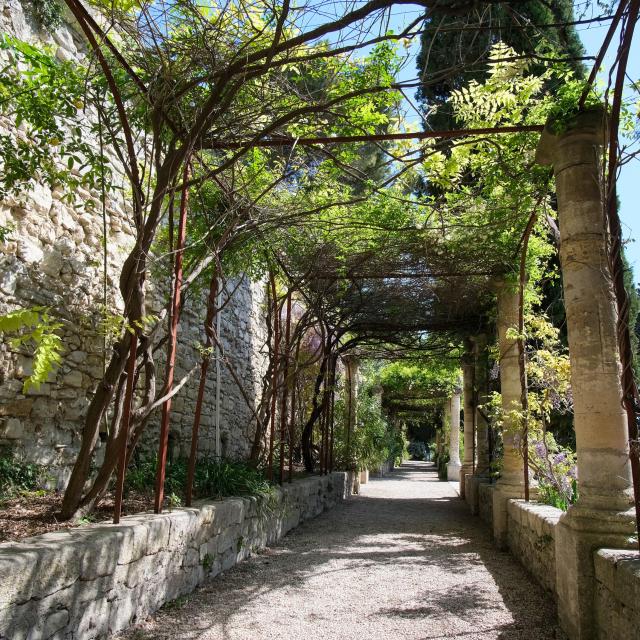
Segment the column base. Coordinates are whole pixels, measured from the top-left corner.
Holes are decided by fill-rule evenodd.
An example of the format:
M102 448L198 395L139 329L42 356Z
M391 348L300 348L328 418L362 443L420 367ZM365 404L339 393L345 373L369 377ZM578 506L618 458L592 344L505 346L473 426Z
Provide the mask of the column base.
M465 498L470 508L472 515L479 515L479 485L483 484L487 484L491 482L491 478L487 475L467 475L465 482Z
M461 467L460 463L449 462L447 466L447 477L448 481L455 482L460 482L460 471Z
M460 468L459 472L460 490L460 494L461 498L465 499L466 494L466 490L465 483L466 476L473 473L473 464L468 464L463 463Z
M500 551L508 549L508 538L507 534L508 526L508 519L507 504L509 499L524 499L524 483L520 484L510 484L504 481L500 480L496 483L493 495L493 531L494 543Z
M635 533L635 517L633 509L621 512L590 509L577 504L569 507L568 511L561 517L557 526L555 547L558 606L558 613L561 625L571 640L597 640L597 632L595 616L595 580L594 553L599 548L636 548L635 542L631 538Z
M358 471L352 470L347 470L347 483L348 491L350 495L358 495L360 491L360 475Z

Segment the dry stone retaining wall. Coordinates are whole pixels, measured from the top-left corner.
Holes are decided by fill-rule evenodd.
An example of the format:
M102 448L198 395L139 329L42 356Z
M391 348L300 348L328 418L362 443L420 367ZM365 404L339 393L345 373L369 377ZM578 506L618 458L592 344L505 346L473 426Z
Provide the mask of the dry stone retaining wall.
M599 640L637 640L640 636L640 555L636 552L606 549L601 549L595 553L595 575L596 583L595 606Z
M100 331L104 279L102 257L104 238L99 194L79 189L76 195L83 202L94 201L94 209L67 203L63 192L34 182L31 189L0 203L0 225L13 228L9 241L0 245L0 313L36 306L50 307L52 316L63 319L64 364L41 387L22 394L23 381L31 372L31 360L27 352L11 347L6 339L0 346L0 447L9 446L29 461L47 466L52 476L50 484L63 487L80 444L80 435L87 407L104 368L104 338ZM265 286L243 279L229 284L235 293L222 314L222 343L252 402L256 401L266 363L264 308ZM41 30L22 0L5 0L0 8L0 31L40 46L48 45L60 60L82 61L85 56L84 42L70 22L51 33ZM123 307L118 288L119 270L134 241L126 196L128 190L116 157L109 158L123 188L108 200L106 208L107 232L107 305L111 313L120 313ZM251 411L223 364L221 374L221 427L222 455L242 458L248 451L255 426ZM204 342L205 293L189 292L181 320L176 368L176 380L193 369L200 359L197 345ZM197 389L196 375L174 398L172 412L172 455L184 455L188 449ZM200 444L202 452L213 450L215 405L216 367L210 366L203 409ZM154 448L160 412L155 413L146 430L152 437L142 444ZM158 313L164 302L150 286L148 313ZM25 134L11 128L11 122L0 119L0 132L16 136ZM156 362L160 378L165 349L161 349Z
M0 640L94 640L123 629L147 616L167 602L192 591L205 580L229 568L258 549L277 540L297 525L334 506L346 497L346 473L335 473L322 477L311 477L277 489L275 497L268 504L255 498L234 498L204 502L193 508L182 508L161 515L143 514L123 518L120 525L99 524L35 537L21 542L0 544Z
M483 521L489 526L492 527L493 517L493 497L494 485L483 483L478 486L478 514Z
M508 544L511 551L544 588L555 593L556 589L555 537L555 527L562 513L559 509L543 504L521 500L510 500L507 507L508 517Z
M584 576L584 580L595 579L594 599L593 606L595 611L596 625L593 637L599 640L640 640L640 555L637 551L602 549L594 551L595 577ZM556 537L557 525L564 512L553 507L539 503L512 499L507 504L508 545L511 552L544 588L556 595ZM492 503L493 485L481 483L478 487L479 503L479 516L492 530Z

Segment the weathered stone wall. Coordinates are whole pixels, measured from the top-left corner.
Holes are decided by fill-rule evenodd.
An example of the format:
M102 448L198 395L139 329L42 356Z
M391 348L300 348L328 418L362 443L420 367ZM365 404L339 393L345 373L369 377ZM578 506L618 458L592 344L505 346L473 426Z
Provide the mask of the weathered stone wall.
M640 640L640 554L636 551L608 549L601 549L594 552L595 576L582 578L595 580L594 599L595 622L594 637L600 640ZM556 560L556 545L557 525L563 512L553 507L535 502L512 499L507 504L508 547L513 556L531 573L538 583L557 597L556 586L557 573ZM493 486L488 484L479 484L479 516L491 528L491 510Z
M122 304L118 290L118 272L133 242L132 226L125 196L127 189L116 157L109 158L124 189L106 203L107 234L104 238L99 194L80 190L76 194L84 203L92 199L98 206L93 210L67 204L62 191L37 184L23 194L0 203L0 225L13 227L9 241L0 245L0 313L24 307L45 306L63 322L64 362L46 384L23 395L22 384L31 371L29 352L11 347L5 338L0 348L0 446L10 446L28 460L47 466L56 485L63 486L78 448L85 412L104 367L104 338L100 331L104 279L102 257L104 240L108 248L106 289L107 307L113 312L121 312ZM222 339L228 356L252 401L256 399L265 362L264 285L242 280L222 315ZM42 32L20 0L5 0L0 11L0 30L36 44L48 44L60 59L82 61L85 55L84 43L70 22L52 33ZM251 412L223 364L221 378L221 453L235 458L246 454L255 424ZM176 380L192 369L200 359L196 345L203 342L204 293L191 293L181 320ZM175 456L187 453L197 389L197 373L173 400L171 447ZM212 364L207 382L201 429L201 450L212 451L214 446L216 367ZM146 446L152 446L159 424L159 412L150 421ZM148 313L157 313L163 302L150 291ZM24 132L12 130L10 121L0 119L0 132L23 136ZM157 359L158 374L162 377L163 348ZM231 292L237 283L231 282L228 287Z
M495 484L478 484L478 516L490 527L492 527L493 519L493 493Z
M601 549L595 553L595 577L596 581L595 608L599 640L638 640L640 636L640 556L637 552L607 549Z
M235 498L204 502L193 508L183 508L159 515L147 514L125 517L120 525L99 524L35 537L19 543L0 544L0 640L94 640L123 629L153 612L166 602L193 591L197 585L227 569L265 545L274 542L300 523L334 506L346 497L346 473L334 473L323 477L311 477L277 489L275 498L267 504L254 498Z
M562 514L561 510L548 505L520 500L510 500L507 505L508 519L508 544L511 552L545 589L555 593L556 586L555 537L556 525Z

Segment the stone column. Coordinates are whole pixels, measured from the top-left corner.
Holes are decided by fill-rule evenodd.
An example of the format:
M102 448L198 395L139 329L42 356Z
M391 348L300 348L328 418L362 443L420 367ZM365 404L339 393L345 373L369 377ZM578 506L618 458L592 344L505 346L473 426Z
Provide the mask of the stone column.
M499 349L500 383L502 400L503 423L502 428L503 451L502 470L493 495L493 532L496 545L502 549L507 548L507 503L510 498L524 498L524 461L520 450L521 440L521 427L519 417L521 410L521 392L517 340L509 335L509 331L517 330L518 320L518 306L519 298L516 284L501 281L498 285L497 306L497 322Z
M438 427L436 427L436 432L435 445L436 453L435 460L436 466L438 465L442 454L442 440L441 429Z
M470 346L463 357L461 364L463 373L464 429L464 456L460 470L460 494L463 499L465 496L465 476L473 473L475 465L474 455L475 451L475 419L474 414L475 410L474 397L474 364Z
M554 135L548 126L543 134L537 152L537 162L553 166L556 182L560 236L560 256L568 332L578 465L579 500L561 517L556 534L558 609L562 625L572 639L586 640L596 637L593 600L595 589L593 554L597 547L626 547L634 530L627 422L621 400L620 365L616 339L616 310L607 256L606 226L599 183L601 154L606 128L602 111L590 111L577 117L561 135Z
M488 477L490 473L489 432L489 425L486 418L488 397L488 361L487 338L486 334L480 334L474 338L475 379L476 395L476 466L475 477Z
M490 479L489 425L486 418L488 395L488 361L487 338L486 334L479 334L473 338L475 405L476 449L476 464L474 474L465 478L465 498L471 510L472 514L477 515L479 511L479 485L489 483Z
M449 454L450 458L447 469L447 474L448 480L456 482L460 480L460 471L461 465L459 452L460 428L460 392L456 391L444 406L448 406L449 423L450 427Z
M357 357L352 355L348 355L343 358L345 366L345 398L347 422L347 452L349 480L352 492L357 494L359 491L359 478L356 472L356 463L353 459L351 445L357 422L358 377L359 367L359 361Z

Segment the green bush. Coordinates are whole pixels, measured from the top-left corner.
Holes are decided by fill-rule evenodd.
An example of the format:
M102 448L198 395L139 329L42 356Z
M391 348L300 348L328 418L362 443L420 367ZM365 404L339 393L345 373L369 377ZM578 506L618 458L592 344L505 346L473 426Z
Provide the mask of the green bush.
M63 24L63 10L58 0L31 0L31 9L36 18L43 27L50 30L54 30Z
M0 499L5 499L14 496L22 491L32 491L40 488L40 482L42 474L42 468L35 464L24 462L10 452L4 452L0 454Z
M366 380L358 393L357 423L351 437L349 451L347 445L347 419L344 398L338 397L335 404L335 459L337 468L351 468L375 470L391 459L397 464L408 458L407 441L402 429L391 426L382 413L380 396L373 392L373 386Z
M198 460L195 471L193 492L195 496L201 498L217 498L242 495L264 495L272 492L272 487L260 471L243 462L224 460ZM125 489L145 492L153 490L155 483L157 461L156 457L146 457L134 462L127 471ZM165 484L165 495L185 496L188 460L183 457L167 464Z
M450 459L448 453L445 453L438 457L437 462L438 478L441 480L448 480L448 463Z

